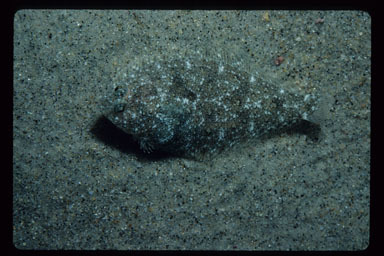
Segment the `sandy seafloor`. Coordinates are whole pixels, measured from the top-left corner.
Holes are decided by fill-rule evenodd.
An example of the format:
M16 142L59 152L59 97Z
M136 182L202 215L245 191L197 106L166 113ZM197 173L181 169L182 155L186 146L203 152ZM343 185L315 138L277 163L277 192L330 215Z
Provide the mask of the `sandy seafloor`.
M363 250L369 245L370 155L371 19L368 13L357 11L202 11L20 10L14 16L13 154L13 244L20 249L170 249L233 250ZM126 145L120 134L102 117L106 110L105 100L128 72L127 63L144 56L190 56L198 53L213 59L223 59L229 63L237 63L248 72L259 75L283 88L316 87L324 96L324 110L317 117L322 129L321 141L315 143L302 134L285 134L244 144L202 161L170 157L147 156L140 154L135 145ZM284 56L284 62L278 66L273 63L277 56Z

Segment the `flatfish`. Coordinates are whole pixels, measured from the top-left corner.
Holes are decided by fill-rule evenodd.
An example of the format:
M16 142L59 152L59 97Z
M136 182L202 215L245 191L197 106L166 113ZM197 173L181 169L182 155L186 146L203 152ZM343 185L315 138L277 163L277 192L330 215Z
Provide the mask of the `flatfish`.
M171 59L173 60L149 61L132 67L123 82L115 87L109 100L110 108L106 116L113 124L125 132L133 136L144 152L149 153L159 150L173 154L192 157L201 154L218 152L237 144L255 138L277 134L296 128L312 138L316 138L320 130L320 126L307 119L316 110L317 98L311 94L300 94L289 92L264 80L259 77L240 70L236 67L215 61L188 59Z

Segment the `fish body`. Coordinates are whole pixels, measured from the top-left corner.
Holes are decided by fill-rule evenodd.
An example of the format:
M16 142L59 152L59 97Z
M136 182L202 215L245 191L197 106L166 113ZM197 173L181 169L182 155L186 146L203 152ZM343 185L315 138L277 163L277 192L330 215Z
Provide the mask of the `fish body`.
M107 116L110 121L138 141L142 150L149 153L155 150L159 150L179 155L194 156L198 153L216 152L247 140L265 135L279 133L287 129L304 124L308 130L318 129L318 127L305 119L316 109L316 97L310 94L302 95L291 93L246 72L242 72L235 67L212 61L185 59L168 61L153 61L134 66L123 83L117 86L110 99L111 108Z

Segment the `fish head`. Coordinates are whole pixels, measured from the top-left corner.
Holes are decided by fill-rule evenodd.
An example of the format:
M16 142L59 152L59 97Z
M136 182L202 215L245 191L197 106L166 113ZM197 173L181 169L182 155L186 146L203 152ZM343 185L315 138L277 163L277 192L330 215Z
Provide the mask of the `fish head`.
M133 88L127 87L118 87L115 91L111 101L111 107L106 117L117 127L133 137L137 141L144 152L149 153L158 147L167 143L173 139L177 125L179 124L178 116L171 109L164 96L160 94L152 84L143 84L142 86Z

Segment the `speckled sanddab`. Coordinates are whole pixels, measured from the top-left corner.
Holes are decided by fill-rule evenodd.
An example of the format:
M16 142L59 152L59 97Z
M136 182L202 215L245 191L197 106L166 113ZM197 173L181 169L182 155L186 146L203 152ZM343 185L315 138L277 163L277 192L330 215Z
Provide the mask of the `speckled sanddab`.
M173 59L157 61L149 61L140 65L134 66L124 81L116 87L110 99L111 109L107 116L114 124L137 140L142 150L148 153L159 150L179 155L193 156L197 153L216 152L246 140L267 134L278 133L296 126L303 126L311 134L318 132L319 126L308 121L308 117L316 110L317 97L309 94L301 95L288 92L261 79L224 63L190 58L192 59Z

